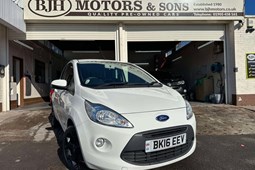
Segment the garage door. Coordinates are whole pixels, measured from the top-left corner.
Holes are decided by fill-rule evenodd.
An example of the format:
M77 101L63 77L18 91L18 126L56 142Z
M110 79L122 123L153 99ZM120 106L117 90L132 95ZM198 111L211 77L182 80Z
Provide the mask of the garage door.
M181 25L139 25L141 26L133 25L127 25L126 27L127 37L127 41L223 41L224 39L224 34L225 26L223 25L183 25L179 24Z
M116 29L117 29L116 25L108 24L27 24L27 30L26 39L29 40L115 40L116 34Z

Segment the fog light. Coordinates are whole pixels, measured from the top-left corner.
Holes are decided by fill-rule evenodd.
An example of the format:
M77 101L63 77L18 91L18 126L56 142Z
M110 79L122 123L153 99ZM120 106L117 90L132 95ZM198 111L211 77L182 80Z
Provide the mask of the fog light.
M98 138L95 143L96 146L98 147L102 147L105 143L105 139L101 138Z

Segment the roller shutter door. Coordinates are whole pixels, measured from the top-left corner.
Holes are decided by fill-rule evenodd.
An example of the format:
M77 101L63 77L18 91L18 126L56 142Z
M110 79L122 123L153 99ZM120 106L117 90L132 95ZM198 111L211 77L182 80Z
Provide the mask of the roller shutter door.
M181 25L130 25L126 25L127 41L210 41L208 40L215 41L223 41L224 39L224 34L225 26L223 25L207 24L209 25L185 25L180 24Z
M116 34L116 29L117 29L116 25L110 24L37 24L29 23L31 24L27 24L27 28L26 37L27 40L115 40Z

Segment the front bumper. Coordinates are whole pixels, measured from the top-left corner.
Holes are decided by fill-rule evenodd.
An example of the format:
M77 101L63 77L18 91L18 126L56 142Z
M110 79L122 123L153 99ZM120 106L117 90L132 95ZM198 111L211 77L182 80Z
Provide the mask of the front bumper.
M190 150L193 145L194 139L194 132L191 126L189 125L187 126L182 126L167 128L156 130L144 132L139 133L134 135L128 143L122 152L121 155L122 160L123 160L131 164L143 166L146 165L152 165L161 163L173 160L182 156L186 154ZM171 148L159 151L146 153L145 150L145 142L148 140L155 139L159 139L172 136L178 135L184 133L187 135L185 144Z
M186 108L160 112L155 113L151 112L132 114L127 114L123 115L134 125L134 128L118 128L110 127L98 124L91 121L89 119L77 128L83 155L86 163L91 169L117 169L121 170L140 169L142 170L147 169L151 169L168 165L186 158L194 152L196 145L196 123L194 115L190 120L186 120ZM183 133L187 133L186 144L174 148L145 154L145 140L152 139L156 139L177 135ZM167 114L170 118L170 120L166 122L157 122L155 117L160 114ZM96 147L95 142L99 138L103 138L107 140L104 146L100 148ZM161 159L161 153L167 157ZM143 120L141 124L141 119ZM137 157L141 155L141 157Z

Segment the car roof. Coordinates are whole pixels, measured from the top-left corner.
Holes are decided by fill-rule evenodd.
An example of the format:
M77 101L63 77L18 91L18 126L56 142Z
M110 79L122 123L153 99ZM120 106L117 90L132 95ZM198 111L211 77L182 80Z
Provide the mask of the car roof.
M124 63L134 65L133 63L125 62L121 61L111 60L97 59L74 59L76 60L71 60L71 63L73 61L79 63L90 63L92 62L101 63L99 62L104 63Z

